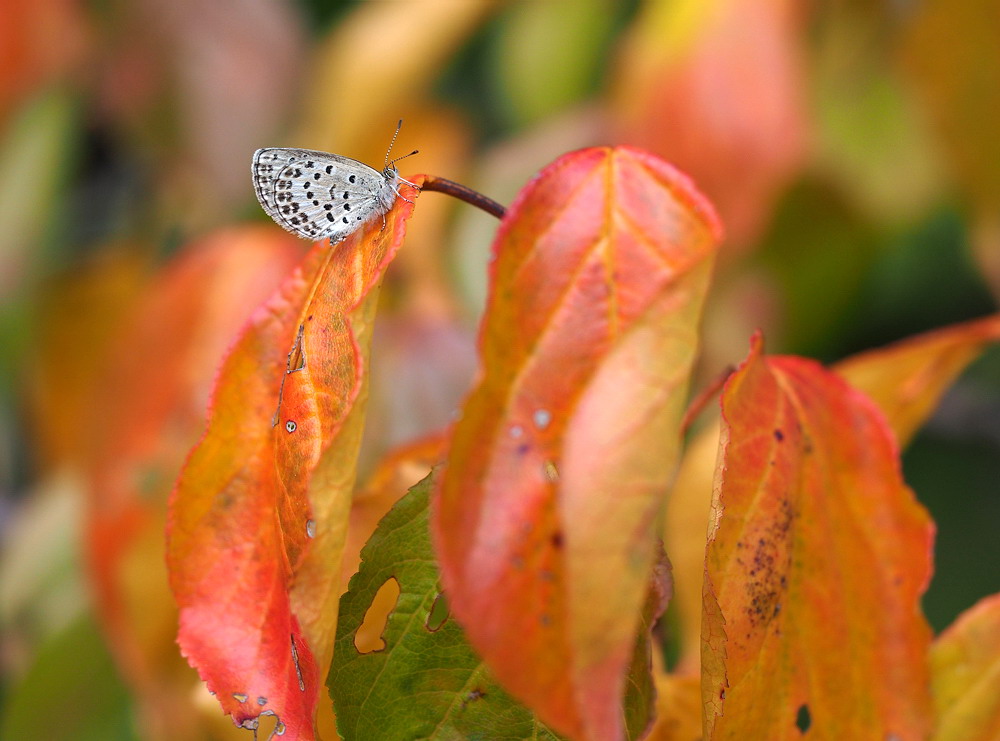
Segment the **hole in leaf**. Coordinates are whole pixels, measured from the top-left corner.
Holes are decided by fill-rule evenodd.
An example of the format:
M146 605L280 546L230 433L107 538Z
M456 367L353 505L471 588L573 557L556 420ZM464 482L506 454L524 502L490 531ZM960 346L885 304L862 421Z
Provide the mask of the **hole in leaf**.
M796 725L799 731L804 734L808 731L811 726L811 715L807 704L803 704L798 708L796 719Z
M258 718L258 726L256 730L256 735L260 738L271 738L280 728L281 723L279 717L272 711L263 711Z
M359 653L364 654L385 650L386 644L383 638L388 619L395 607L401 591L398 581L393 577L382 584L376 592L360 626L356 632L354 639L355 646Z
M448 619L449 613L447 603L443 593L438 593L433 602L426 621L425 625L429 631L434 632L440 629Z

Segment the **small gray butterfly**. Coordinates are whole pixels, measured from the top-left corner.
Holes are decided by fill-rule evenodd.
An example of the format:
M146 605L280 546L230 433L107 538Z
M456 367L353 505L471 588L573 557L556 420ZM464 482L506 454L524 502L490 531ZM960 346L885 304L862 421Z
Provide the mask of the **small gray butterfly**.
M399 182L412 184L400 177L394 164L404 157L389 161L388 157L399 130L398 125L381 172L361 162L342 156L318 151L292 148L258 148L253 157L251 170L256 195L265 212L281 227L303 238L314 240L330 238L331 242L340 241L372 219L385 216L400 195L398 189Z

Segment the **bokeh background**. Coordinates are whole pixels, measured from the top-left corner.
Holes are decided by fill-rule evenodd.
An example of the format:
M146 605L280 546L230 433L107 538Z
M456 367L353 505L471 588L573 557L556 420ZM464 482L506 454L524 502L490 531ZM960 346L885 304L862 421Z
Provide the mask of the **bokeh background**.
M538 169L566 151L589 145L631 143L650 149L688 172L719 208L728 236L706 315L702 380L744 356L752 329L763 327L770 351L805 354L827 362L913 334L994 311L1000 286L1000 5L993 0L666 0L655 2L596 0L384 0L373 2L245 0L0 0L0 737L14 739L241 738L175 652L175 619L163 564L163 523L172 479L203 426L206 400L219 358L249 314L291 269L306 247L264 218L254 199L248 170L252 151L261 146L297 146L332 151L379 165L398 118L405 119L396 153L421 149L402 169L457 179L506 204ZM361 475L388 452L446 424L475 372L475 326L485 298L487 253L496 221L440 194L424 193L385 289L373 356L372 403ZM926 614L937 631L980 597L1000 590L1000 353L993 350L966 372L904 456L905 477L938 521L937 573L925 600Z

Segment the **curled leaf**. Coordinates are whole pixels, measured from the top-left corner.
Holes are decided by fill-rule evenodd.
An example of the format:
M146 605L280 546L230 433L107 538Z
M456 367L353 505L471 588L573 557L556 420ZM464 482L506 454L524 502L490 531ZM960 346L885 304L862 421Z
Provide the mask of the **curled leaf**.
M338 244L318 243L275 295L254 314L223 364L216 381L206 434L190 455L172 496L168 529L168 561L172 588L181 611L178 643L235 724L256 729L260 714L277 714L285 739L311 739L318 689L331 652L339 591L339 563L343 549L364 410L367 354L379 280L401 243L412 204L399 198L384 222L377 218ZM406 188L402 193L412 201L416 191Z
M544 722L572 738L609 740L623 737L622 697L655 556L657 516L676 461L689 372L697 346L697 323L720 232L712 210L684 177L653 155L631 148L581 150L560 158L537 177L510 208L495 243L491 294L481 332L482 376L452 434L449 457L438 486L433 526L444 586L469 639L508 689L529 704Z

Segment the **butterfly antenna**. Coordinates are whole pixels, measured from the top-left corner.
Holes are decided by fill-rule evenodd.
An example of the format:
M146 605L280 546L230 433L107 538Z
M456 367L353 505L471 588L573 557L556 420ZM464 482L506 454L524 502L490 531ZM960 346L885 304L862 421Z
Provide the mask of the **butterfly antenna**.
M419 150L415 150L405 155L395 158L390 162L388 163L387 167L394 167L395 163L403 159L408 157L419 153Z
M387 169L390 165L389 160L389 155L392 149L402 125L403 120L399 119L396 130L395 131L390 142L390 144L386 152L385 159L385 166Z

